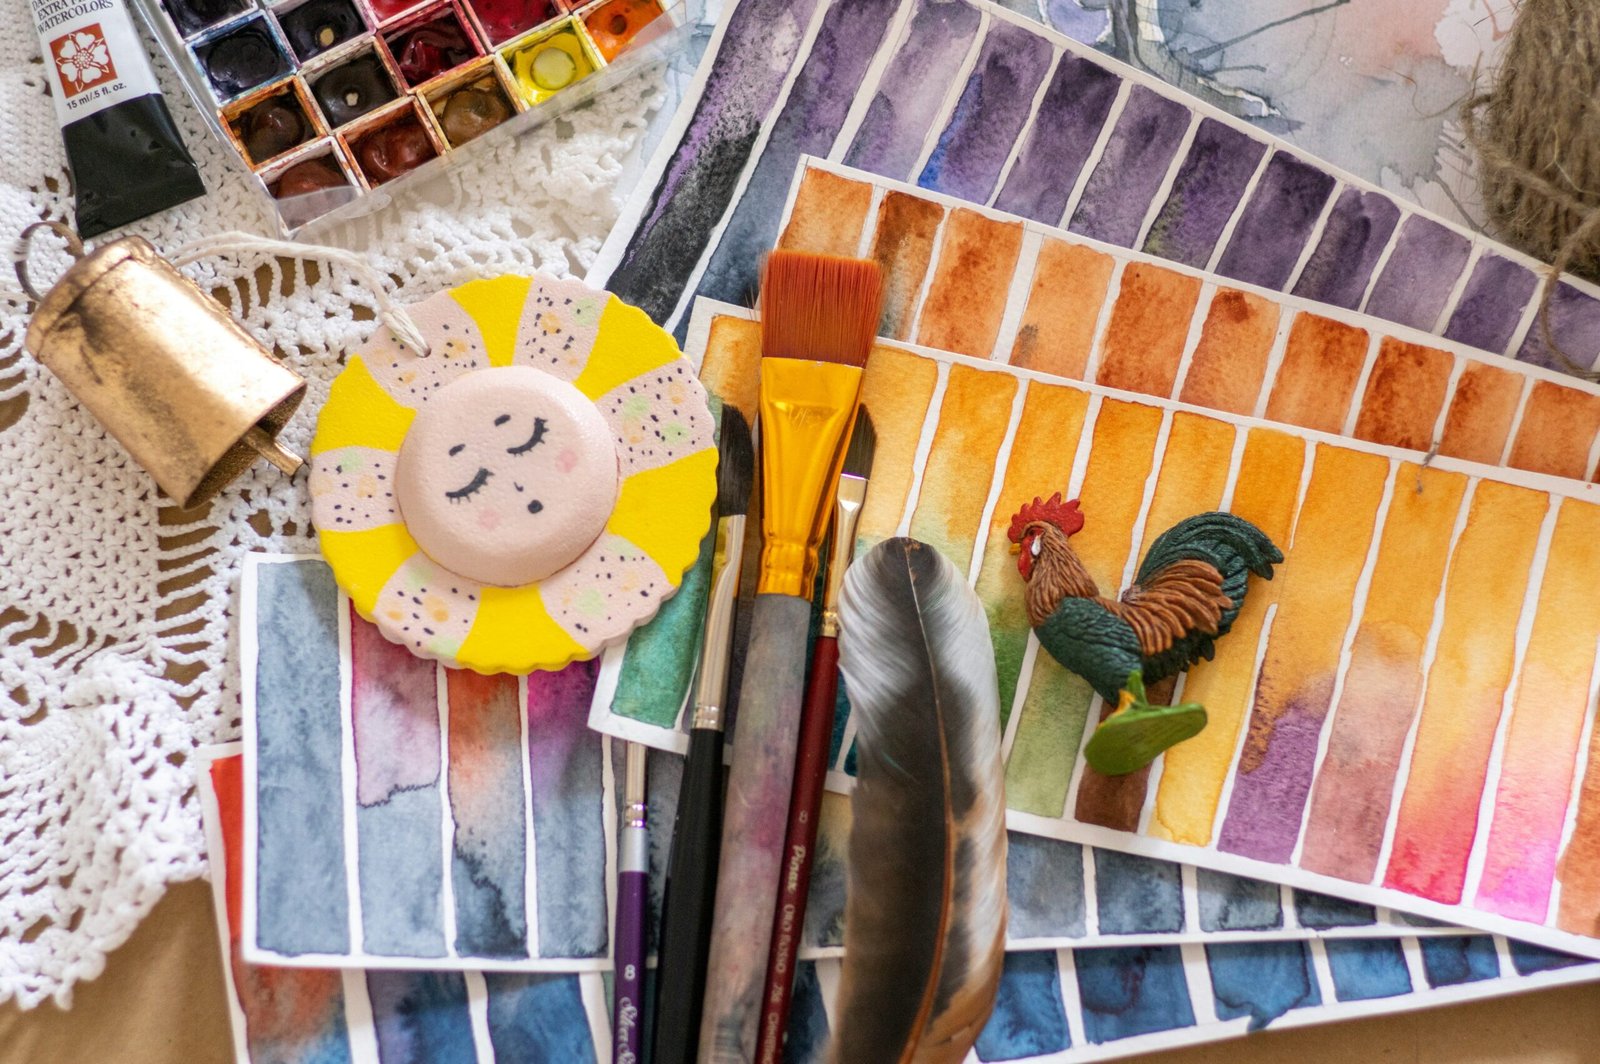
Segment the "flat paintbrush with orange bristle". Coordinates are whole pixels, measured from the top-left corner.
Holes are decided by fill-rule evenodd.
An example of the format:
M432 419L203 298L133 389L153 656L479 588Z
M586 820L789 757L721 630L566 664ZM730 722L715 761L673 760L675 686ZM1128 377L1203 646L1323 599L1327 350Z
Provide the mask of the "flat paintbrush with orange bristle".
M698 1060L747 1064L755 1057L763 983L781 875L786 821L795 769L812 595L818 568L818 552L844 459L846 440L857 414L863 366L877 331L882 299L880 268L870 260L777 251L766 262L761 293L760 431L763 482L762 544L757 591L736 716Z

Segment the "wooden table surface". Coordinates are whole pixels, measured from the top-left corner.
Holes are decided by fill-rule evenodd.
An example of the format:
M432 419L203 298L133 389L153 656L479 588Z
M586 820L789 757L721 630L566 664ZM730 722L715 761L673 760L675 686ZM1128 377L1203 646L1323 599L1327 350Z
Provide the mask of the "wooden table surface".
M30 1012L0 1006L0 1064L228 1064L233 1057L208 883L201 881L175 886L123 947L113 954L103 976L78 988L73 1009L63 1011L48 1003ZM1585 1064L1600 1061L1600 983L1535 992L1497 1000L1279 1032L1267 1031L1247 1038L1136 1058L1159 1064Z

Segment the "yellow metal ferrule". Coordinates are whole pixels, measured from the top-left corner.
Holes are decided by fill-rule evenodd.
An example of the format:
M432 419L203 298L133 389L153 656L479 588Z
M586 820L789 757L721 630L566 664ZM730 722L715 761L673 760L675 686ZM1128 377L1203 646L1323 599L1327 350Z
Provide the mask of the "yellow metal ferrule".
M760 429L764 485L762 523L763 541L758 580L758 593L808 597L814 586L818 563L818 552L844 456L844 443L856 413L862 371L859 367L797 359L763 358L761 365Z

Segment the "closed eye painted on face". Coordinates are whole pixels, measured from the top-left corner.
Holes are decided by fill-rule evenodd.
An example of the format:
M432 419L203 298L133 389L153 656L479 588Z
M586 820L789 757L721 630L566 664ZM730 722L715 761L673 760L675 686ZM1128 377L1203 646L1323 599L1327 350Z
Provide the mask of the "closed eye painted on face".
M507 453L514 456L526 453L543 441L548 429L547 421L540 417L535 419L533 430L529 439L524 443L515 447L507 448Z

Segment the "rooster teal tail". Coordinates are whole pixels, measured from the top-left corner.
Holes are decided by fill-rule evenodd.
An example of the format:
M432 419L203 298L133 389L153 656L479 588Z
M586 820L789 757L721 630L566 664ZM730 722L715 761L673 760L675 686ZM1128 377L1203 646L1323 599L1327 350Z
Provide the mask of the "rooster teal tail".
M1159 536L1151 546L1135 578L1141 583L1158 571L1178 561L1197 560L1212 564L1222 576L1221 588L1233 604L1223 610L1216 633L1194 633L1175 643L1169 651L1146 663L1145 679L1149 681L1174 674L1201 659L1209 660L1215 655L1214 640L1228 632L1242 607L1251 574L1271 580L1275 566L1283 561L1282 551L1258 528L1247 520L1226 512L1210 512L1185 519Z

